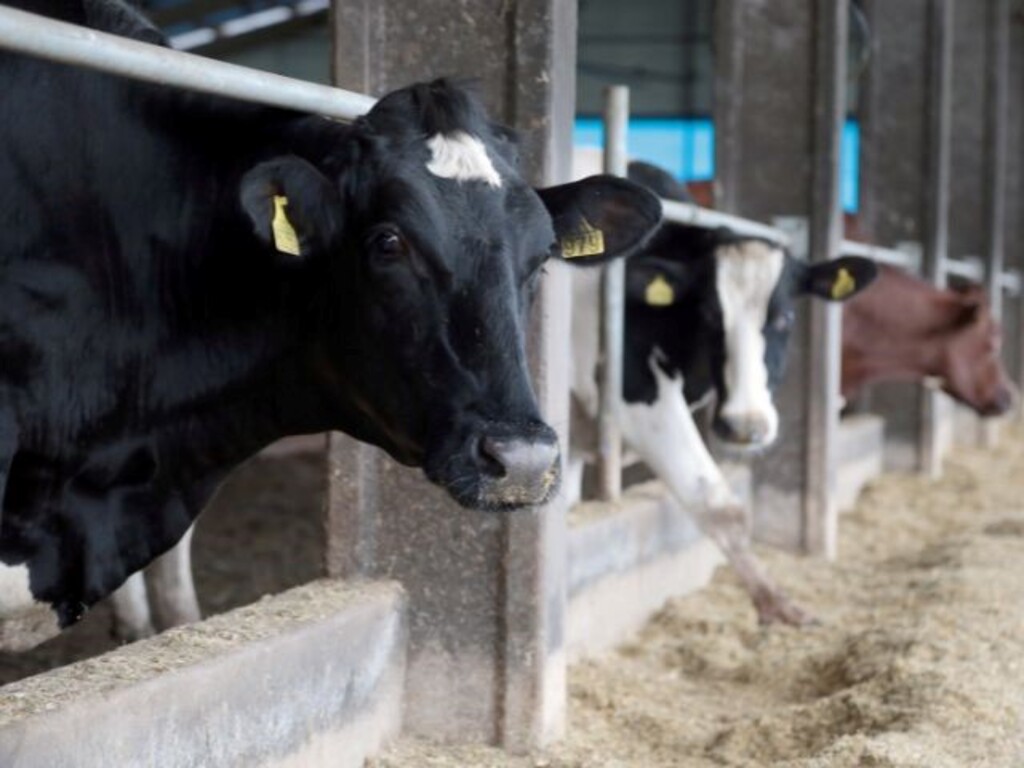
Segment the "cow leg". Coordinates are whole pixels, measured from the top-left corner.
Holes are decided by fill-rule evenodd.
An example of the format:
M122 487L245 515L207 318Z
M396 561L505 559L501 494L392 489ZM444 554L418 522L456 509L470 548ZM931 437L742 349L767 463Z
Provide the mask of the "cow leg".
M681 505L694 512L700 530L718 545L750 596L762 624L779 622L804 626L814 621L812 616L794 604L765 574L750 546L750 521L744 507L736 497L706 447L683 395L682 376L670 377L652 362L651 367L658 384L657 398L651 403L621 403L618 416L623 436L642 459L667 485Z
M122 586L110 595L109 599L113 614L113 636L122 643L132 642L155 634L150 612L143 573L139 571L131 575Z
M566 463L566 471L563 483L565 487L565 495L569 509L579 503L582 499L582 488L585 463L585 458L581 455L571 455Z
M161 631L177 625L195 622L201 620L201 613L192 577L191 560L191 543L194 527L192 525L177 544L151 563L145 570L145 575L156 625Z
M17 449L18 438L16 425L13 412L5 407L0 407L0 522L2 522L2 512L7 482L15 453Z

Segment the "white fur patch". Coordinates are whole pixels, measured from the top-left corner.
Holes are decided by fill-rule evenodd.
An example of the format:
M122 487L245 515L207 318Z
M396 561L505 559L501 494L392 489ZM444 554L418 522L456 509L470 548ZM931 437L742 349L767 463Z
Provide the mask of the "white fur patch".
M8 565L0 562L0 618L16 614L36 605L36 601L30 590L29 571L27 565Z
M57 615L47 603L38 601L34 597L29 586L29 571L26 565L8 565L0 562L0 651L25 651L58 634L59 630Z
M716 252L716 288L723 315L726 359L724 375L728 396L721 410L722 418L736 426L752 419L761 424L763 433L757 442L767 444L775 439L778 429L778 416L768 386L768 372L764 361L765 341L762 330L765 325L769 301L781 275L784 263L784 253L779 249L757 240L719 247Z
M431 160L427 163L427 169L434 175L459 181L482 181L496 188L502 187L502 180L491 160L483 143L477 138L459 130L447 135L439 133L428 140L427 144L432 154Z
M684 505L696 504L704 508L715 508L736 503L736 499L704 443L684 396L682 375L670 377L655 363L657 351L648 362L657 383L657 397L652 403L621 404L618 419L623 436L641 458L668 486L673 495Z

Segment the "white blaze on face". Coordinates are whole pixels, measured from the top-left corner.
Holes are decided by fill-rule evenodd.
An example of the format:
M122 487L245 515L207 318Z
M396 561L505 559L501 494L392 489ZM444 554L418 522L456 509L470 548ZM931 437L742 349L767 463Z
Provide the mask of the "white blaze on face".
M477 138L460 130L449 134L437 134L426 142L432 156L426 167L434 175L459 181L482 181L493 187L498 188L502 187L502 180L491 160L483 143Z
M765 363L765 339L763 333L770 299L781 275L784 264L784 254L779 248L757 241L748 241L717 248L716 253L716 290L722 310L725 341L725 380L727 399L720 411L721 416L733 429L741 440L763 444L771 443L777 435L778 417L768 386L768 373Z

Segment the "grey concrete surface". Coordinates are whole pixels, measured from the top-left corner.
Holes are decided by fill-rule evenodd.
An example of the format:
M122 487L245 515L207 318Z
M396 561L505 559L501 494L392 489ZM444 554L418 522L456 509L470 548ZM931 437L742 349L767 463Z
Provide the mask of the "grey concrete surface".
M810 244L803 255L815 261L834 257L841 227L838 199L838 155L841 124L846 105L845 77L847 2L783 0L771 3L750 3L743 0L720 0L716 4L716 205L723 210L762 220L793 216L806 221ZM793 332L789 372L778 396L781 419L779 443L756 466L755 537L788 549L831 555L835 546L834 471L834 439L838 410L838 325L823 305L801 307L801 318Z
M566 522L564 502L559 499L545 508L502 517L463 510L414 471L399 466L378 452L338 436L332 451L332 487L328 516L328 568L332 574L395 578L409 589L410 637L405 725L410 733L457 741L496 743L522 751L554 739L563 731L566 695L564 650ZM482 0L424 0L414 3L391 0L338 0L334 4L334 74L337 85L376 95L411 82L443 76L475 77L492 116L520 132L523 174L540 186L568 178L575 89L576 4L559 0L522 0L510 4ZM570 299L565 275L551 270L538 295L527 345L541 410L567 446Z
M404 594L395 583L347 585L337 581L322 581L299 587L260 602L0 689L0 764L6 768L293 768L357 768L400 729L406 638Z
M837 439L837 506L842 511L854 506L861 491L866 484L880 475L883 471L885 447L884 433L885 423L881 417L869 414L846 417L840 421Z

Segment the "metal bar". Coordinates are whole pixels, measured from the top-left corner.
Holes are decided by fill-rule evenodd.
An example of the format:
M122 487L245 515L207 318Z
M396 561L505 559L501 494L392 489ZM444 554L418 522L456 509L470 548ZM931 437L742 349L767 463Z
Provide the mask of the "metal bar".
M809 219L809 258L811 262L830 259L840 251L843 221L840 190L841 140L847 97L848 0L816 0L814 4L812 45L815 67L812 110L813 148L812 173L812 202ZM803 548L809 553L831 559L837 554L838 510L836 503L837 439L840 404L840 311L837 305L825 302L811 302L809 340L811 353L807 360L807 428L803 455L805 486L803 505Z
M1014 298L1020 298L1024 285L1021 274L1018 270L1004 270L1000 276L1000 286L1005 295Z
M930 0L930 10L929 111L930 131L927 155L928 181L926 189L923 277L939 287L945 286L949 235L950 173L952 126L952 85L954 46L954 0ZM940 393L927 388L922 396L919 442L920 469L931 478L938 478L942 468L942 449L939 419L941 415Z
M622 462L621 436L615 416L622 396L625 274L624 260L614 260L604 267L602 283L601 308L602 325L601 329L602 355L601 397L599 418L598 473L601 500L614 501L620 497ZM625 86L609 86L605 92L604 122L605 126L604 169L606 173L624 177L627 172L627 130L629 114L629 89Z
M666 221L712 229L723 227L731 230L738 235L768 239L783 245L789 245L789 237L784 231L775 227L734 215L700 207L694 204L662 199L663 216Z
M1010 8L1008 0L990 0L988 8L988 42L990 47L988 79L988 150L986 158L986 175L989 181L987 205L987 245L985 257L986 275L985 279L991 310L997 322L1001 321L1003 297L1001 283L1005 258L1005 228L1008 173L1009 95Z
M373 107L375 100L365 95L263 72L141 42L0 6L0 48L67 64L85 67L133 79L351 121Z
M982 259L976 256L967 256L959 259L945 258L942 263L943 282L945 283L948 276L954 276L981 284L985 280L986 272L985 265Z
M887 264L916 272L920 269L920 257L908 251L881 247L844 239L841 243L840 251L843 255L854 256L860 256L874 260L880 263Z

